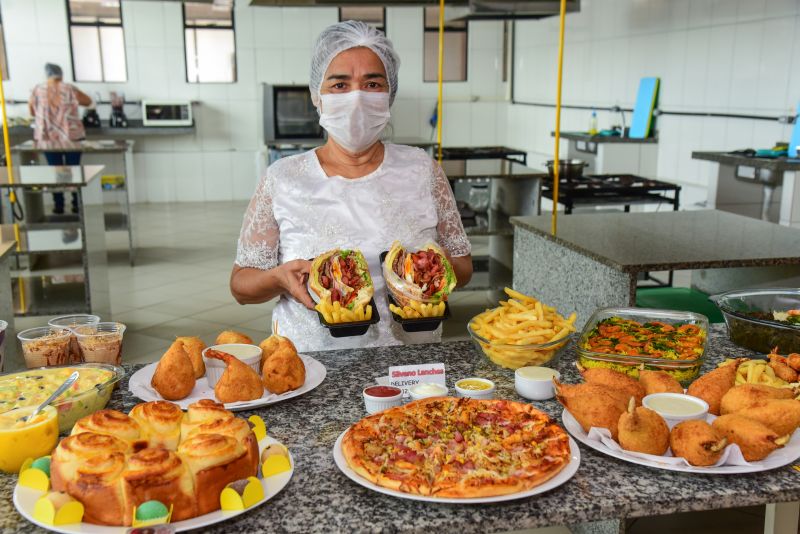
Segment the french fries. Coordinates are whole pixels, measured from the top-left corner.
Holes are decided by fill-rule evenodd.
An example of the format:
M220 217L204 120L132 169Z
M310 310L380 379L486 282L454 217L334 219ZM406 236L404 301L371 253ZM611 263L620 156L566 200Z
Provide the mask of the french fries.
M410 300L408 305L401 307L390 303L389 307L392 312L404 319L413 319L420 318L441 317L445 312L445 302L439 302L438 304L426 303Z
M738 365L735 382L735 386L747 383L752 384L758 384L776 387L787 387L789 383L775 375L775 371L768 364L767 360L755 359L749 359ZM736 360L729 359L720 364L720 366L735 364Z
M332 324L369 321L372 317L372 305L357 305L351 310L341 306L339 301L331 303L330 299L326 298L321 300L314 308L322 314L327 323Z
M473 332L485 340L476 340L491 361L503 367L514 369L525 366L542 364L550 360L555 352L565 343L570 333L575 331L576 314L572 313L567 320L552 307L543 304L536 299L509 288L503 289L509 299L501 302L499 307L486 310L472 319L471 326ZM563 339L564 342L543 350L526 350L526 345L551 343Z

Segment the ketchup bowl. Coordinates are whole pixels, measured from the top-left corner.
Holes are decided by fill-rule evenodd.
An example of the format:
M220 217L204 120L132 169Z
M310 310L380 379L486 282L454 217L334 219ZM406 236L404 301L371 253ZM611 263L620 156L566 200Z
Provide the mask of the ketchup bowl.
M392 407L402 405L402 389L393 386L373 385L364 388L363 395L365 406L367 413L372 414L379 412Z

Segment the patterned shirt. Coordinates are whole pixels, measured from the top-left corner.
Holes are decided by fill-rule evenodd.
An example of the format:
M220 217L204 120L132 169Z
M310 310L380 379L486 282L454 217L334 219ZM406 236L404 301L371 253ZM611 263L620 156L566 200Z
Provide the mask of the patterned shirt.
M36 86L32 94L35 123L34 137L36 141L51 142L66 142L79 140L85 138L85 131L78 110L78 101L77 90L73 85L62 83L43 83Z

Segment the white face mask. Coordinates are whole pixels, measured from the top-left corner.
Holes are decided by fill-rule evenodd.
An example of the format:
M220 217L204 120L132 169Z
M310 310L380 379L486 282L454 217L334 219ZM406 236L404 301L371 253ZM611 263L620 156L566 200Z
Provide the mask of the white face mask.
M366 149L378 140L390 117L389 106L389 92L365 92L356 90L345 93L327 94L320 95L321 99L321 113L319 123L340 146L352 153L359 153Z

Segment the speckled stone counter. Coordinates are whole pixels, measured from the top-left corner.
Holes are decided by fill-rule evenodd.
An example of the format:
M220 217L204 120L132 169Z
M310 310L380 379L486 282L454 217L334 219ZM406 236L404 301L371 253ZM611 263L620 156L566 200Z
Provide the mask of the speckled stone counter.
M573 214L559 217L557 236L551 235L551 216L515 217L510 220L515 227L513 284L516 290L536 295L563 312L577 311L579 327L583 325L595 309L602 306L634 305L638 273L651 271L704 269L701 279L693 277L693 285L718 291L740 288L742 278L768 283L779 278L789 280L800 274L800 230L717 210L672 212Z
M513 372L492 365L467 341L446 344L327 352L312 354L329 369L325 382L309 394L253 412L265 418L270 434L285 443L295 456L296 470L288 486L273 500L233 520L208 528L204 532L227 533L280 532L493 532L553 525L564 525L690 511L800 500L800 475L789 466L765 473L733 476L705 476L670 472L647 468L610 458L580 445L581 465L574 478L557 489L531 498L488 505L442 505L405 500L375 493L350 481L334 465L331 448L340 433L365 414L360 392L372 378L386 374L388 365L444 361L450 387L455 379L475 375L495 380L499 397L522 401L513 389ZM16 513L10 498L16 477L0 474L0 529L6 532L33 532L37 531ZM749 354L732 346L718 327L710 336L710 356L703 370L711 368L723 357ZM567 383L577 381L572 348L564 349L556 363ZM137 401L127 391L127 378L112 398L111 407L128 411ZM561 407L554 401L533 403L560 421Z

